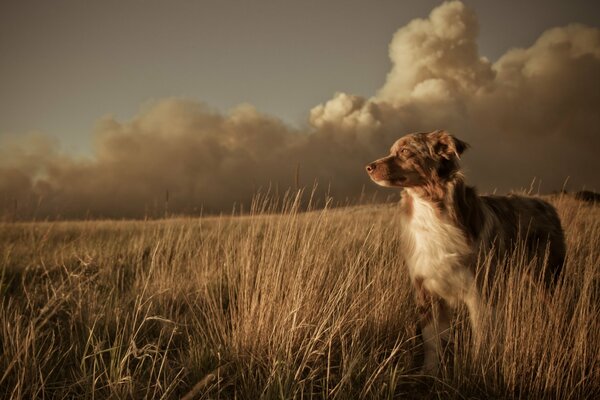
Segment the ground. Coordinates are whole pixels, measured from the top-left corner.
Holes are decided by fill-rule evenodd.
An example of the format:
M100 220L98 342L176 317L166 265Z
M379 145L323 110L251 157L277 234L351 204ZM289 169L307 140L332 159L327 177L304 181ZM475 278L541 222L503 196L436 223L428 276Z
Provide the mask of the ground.
M566 271L554 291L548 292L523 275L505 272L496 279L491 298L502 299L486 326L486 342L478 349L470 345L470 333L464 309L456 311L443 376L436 378L419 376L421 346L411 286L401 260L395 204L322 209L300 212L294 197L282 202L259 198L249 215L136 221L37 222L0 224L0 325L0 398L180 398L188 394L188 398L461 398L595 398L600 392L600 207L563 196L550 198L559 211L566 233L568 253ZM520 271L526 267L520 259L512 262Z

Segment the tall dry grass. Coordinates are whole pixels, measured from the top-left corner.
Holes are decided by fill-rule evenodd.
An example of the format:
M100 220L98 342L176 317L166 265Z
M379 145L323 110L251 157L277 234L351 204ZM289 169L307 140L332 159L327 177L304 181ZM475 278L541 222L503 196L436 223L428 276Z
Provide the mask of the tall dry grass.
M466 312L457 310L442 378L434 379L417 375L422 356L410 286L400 255L395 204L299 212L299 198L292 197L280 202L258 197L249 215L139 222L100 221L4 224L0 226L1 265L0 280L0 398L223 398L421 398L425 397L488 398L595 398L600 392L600 208L565 197L553 199L563 220L569 249L566 273L551 295L523 276L506 271L495 278L490 296L501 300L490 311L484 340L479 347L471 347ZM514 259L517 268L525 268L524 262Z

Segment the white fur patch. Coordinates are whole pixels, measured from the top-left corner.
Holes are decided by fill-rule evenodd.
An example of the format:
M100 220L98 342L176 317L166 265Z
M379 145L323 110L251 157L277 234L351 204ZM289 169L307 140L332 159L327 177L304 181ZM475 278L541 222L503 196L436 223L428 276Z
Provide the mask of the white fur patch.
M450 306L455 306L458 300L462 300L473 287L474 281L474 276L467 264L472 258L473 252L463 232L450 221L445 221L429 202L423 200L408 188L406 194L412 197L412 212L408 214L402 224L402 237L405 249L405 257L410 276L413 282L418 279L422 280L423 287L431 293L443 298Z

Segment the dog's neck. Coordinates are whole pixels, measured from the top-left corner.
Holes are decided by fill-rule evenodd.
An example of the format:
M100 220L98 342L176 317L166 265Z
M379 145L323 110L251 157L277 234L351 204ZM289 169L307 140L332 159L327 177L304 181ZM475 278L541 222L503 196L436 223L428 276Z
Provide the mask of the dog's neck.
M416 197L432 205L437 210L442 213L449 211L453 208L455 194L465 190L464 176L459 172L455 172L450 176L445 178L441 178L435 173L428 181L423 184L406 188L405 191L409 196Z
M412 217L414 210L414 201L417 200L429 203L436 212L439 218L447 220L459 226L469 238L474 240L478 237L483 215L479 199L474 188L466 185L462 174L457 173L447 180L439 180L433 181L421 186L406 188L403 195L404 211L407 216Z

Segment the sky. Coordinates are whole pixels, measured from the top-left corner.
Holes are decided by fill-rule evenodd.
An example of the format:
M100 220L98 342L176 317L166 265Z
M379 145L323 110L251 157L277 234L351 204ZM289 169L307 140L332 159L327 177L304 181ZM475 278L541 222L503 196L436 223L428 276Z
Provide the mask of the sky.
M250 192L271 182L289 183L289 170L299 164L305 181L316 179L335 182L340 196L353 196L369 183L352 161L336 159L350 156L358 165L387 150L394 139L413 130L444 128L472 143L471 156L464 156L470 177L483 190L521 188L534 177L548 183L542 189L555 191L567 177L574 188L600 189L598 180L591 171L600 169L594 154L600 146L598 123L600 4L594 1L471 1L444 3L440 1L162 1L24 1L0 4L0 195L7 204L34 202L46 213L140 216L169 186L184 211L200 204L210 210L228 209L236 201L247 200ZM123 197L119 206L95 192L102 186ZM216 173L207 175L205 162L218 155ZM225 180L241 180L233 188ZM132 173L123 178L123 167ZM197 152L182 156L190 148Z

